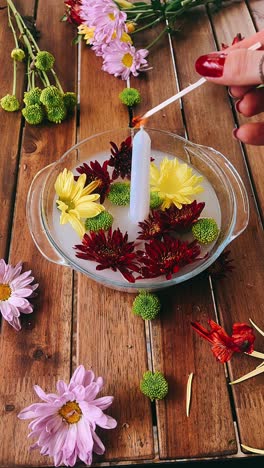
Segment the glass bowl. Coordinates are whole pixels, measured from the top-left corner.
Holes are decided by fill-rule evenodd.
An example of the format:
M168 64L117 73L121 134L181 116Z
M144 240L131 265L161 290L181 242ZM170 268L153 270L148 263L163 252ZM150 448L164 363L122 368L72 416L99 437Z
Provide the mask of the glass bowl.
M27 219L32 237L38 249L45 258L54 263L70 267L88 276L92 279L108 287L129 292L134 292L142 289L153 290L159 290L187 280L199 274L213 263L229 243L244 231L248 223L249 213L249 207L247 193L239 174L226 157L212 148L195 144L175 134L155 129L145 128L151 139L151 154L155 159L155 155L162 153L171 157L177 157L191 166L196 171L200 172L212 187L217 198L220 211L221 232L218 238L203 259L180 269L178 273L169 280L160 277L146 280L138 280L134 283L130 283L123 278L121 274L105 275L104 271L96 271L96 264L76 258L74 249L68 243L68 225L61 238L58 234L58 229L54 220L54 210L56 210L54 185L58 175L65 168L72 171L79 165L88 160L94 160L103 153L110 155L110 141L114 141L118 145L135 131L131 128L121 128L97 134L87 138L71 148L57 161L38 172L31 184L27 200ZM77 236L75 244L81 244ZM200 196L200 202L204 197Z

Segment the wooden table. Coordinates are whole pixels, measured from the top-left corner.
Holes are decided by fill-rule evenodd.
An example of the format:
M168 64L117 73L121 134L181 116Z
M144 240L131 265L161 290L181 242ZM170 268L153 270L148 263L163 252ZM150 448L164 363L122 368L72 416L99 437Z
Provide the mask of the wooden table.
M261 225L264 203L263 173L264 169L264 147L243 147L231 137L232 128L243 120L237 113L226 89L208 83L153 117L151 127L170 130L195 142L213 147L226 155L238 170L247 188L250 202L250 222L246 231L232 243L231 250L235 263L235 269L228 279L211 284L207 277L203 276L168 290L160 295L164 305L160 318L148 324L130 312L134 295L116 292L98 285L84 276L48 262L39 253L30 236L25 214L26 197L32 179L39 170L58 158L78 140L100 131L127 125L127 112L117 97L126 83L101 71L101 60L84 45L81 52L80 115L61 124L36 127L24 125L20 113L11 114L0 111L1 144L0 171L1 216L0 221L0 256L14 264L22 259L26 269L32 269L40 285L34 313L23 320L23 330L18 334L3 320L0 337L0 466L49 466L53 461L28 450L30 443L27 439L27 424L17 420L17 413L36 399L32 386L38 384L48 391L54 391L56 379L68 379L79 362L105 377L104 394L115 395L115 400L110 412L118 421L117 429L104 432L102 436L107 449L105 457L93 461L125 462L135 463L141 460L153 461L234 456L242 456L239 443L264 449L264 420L263 375L230 388L227 382L253 369L258 364L252 357L235 355L226 368L215 360L207 343L200 339L190 327L190 320L199 320L204 323L217 312L221 322L230 333L233 322L247 322L250 316L263 330L263 234ZM216 13L192 12L181 22L181 33L169 40L165 37L150 54L149 61L154 69L130 82L142 93L142 104L137 110L138 114L162 101L198 78L194 68L194 60L200 55L212 51L223 42L229 44L238 31L245 37L264 27L264 1L250 0L236 3ZM77 89L77 47L70 44L75 33L70 26L58 22L63 13L63 2L59 0L15 0L23 14L37 15L37 26L41 31L40 46L54 53L57 59L56 66L66 90ZM151 367L164 373L169 382L169 395L165 400L152 405L139 391L139 382L143 372ZM10 91L12 35L7 26L6 10L0 10L1 67L0 72L1 96ZM189 372L194 372L191 413L188 419L185 412L185 393ZM142 45L157 34L156 29L141 36ZM23 90L23 65L20 66L19 93ZM263 352L263 341L258 335L255 348ZM149 340L151 353L148 360L146 340Z

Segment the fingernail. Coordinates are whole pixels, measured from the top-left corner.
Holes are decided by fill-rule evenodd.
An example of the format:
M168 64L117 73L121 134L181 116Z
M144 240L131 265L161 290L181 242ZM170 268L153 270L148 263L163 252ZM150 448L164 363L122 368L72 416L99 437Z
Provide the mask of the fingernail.
M239 129L240 128L237 128L233 129L233 130L232 134L234 139L237 140L238 140L237 134Z
M195 67L196 71L201 75L205 77L220 78L223 74L224 67L226 56L226 54L220 53L222 54L213 53L211 54L201 56L196 60Z
M241 99L239 100L235 103L235 107L238 112L241 112L239 106L240 108Z

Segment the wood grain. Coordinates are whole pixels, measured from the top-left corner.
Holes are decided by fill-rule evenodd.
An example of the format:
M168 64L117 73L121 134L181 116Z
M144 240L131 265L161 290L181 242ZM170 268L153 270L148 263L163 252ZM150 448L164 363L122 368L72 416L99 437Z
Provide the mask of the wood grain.
M23 321L23 327L20 333L15 332L7 323L3 323L0 341L0 350L2 358L0 373L1 390L0 419L1 433L0 466L42 466L51 464L51 460L40 455L38 451L29 452L30 441L26 438L28 431L26 422L16 420L18 412L33 401L39 401L32 388L35 383L52 393L55 389L55 382L58 378L68 380L70 375L72 280L72 272L50 263L43 258L33 243L27 225L25 214L26 197L30 183L37 171L60 157L63 152L74 143L76 128L75 119L73 118L59 125L44 125L40 127L26 126L23 136L23 148L20 162L10 255L10 262L14 264L22 259L25 269L32 269L36 280L40 283L38 296L35 302L35 311ZM57 69L62 77L63 86L69 90L74 90L76 73L76 50L70 46L73 35L72 29L59 22L63 8L60 0L48 0L39 2L37 27L42 31L41 47L51 51L57 58ZM10 132L13 125L10 120ZM24 2L31 6L31 2ZM46 32L53 31L52 35Z
M223 323L226 327L227 331L231 333L231 323L236 322L248 322L249 317L263 325L263 296L262 292L263 274L263 235L256 209L246 166L238 143L232 139L231 134L234 123L228 95L226 90L207 83L190 95L184 98L184 110L186 117L188 133L192 140L215 148L226 155L239 172L245 184L249 196L250 206L250 222L245 232L231 244L230 248L235 262L235 270L228 279L215 284L216 299ZM233 388L240 433L243 444L254 446L263 446L263 397L261 389L263 377ZM208 41L211 29L209 25L202 28L200 36L196 21L194 25L196 37L197 48L191 47L194 43L190 35L190 28L192 23L188 21L188 35L183 42L175 40L175 50L179 61L188 49L189 57L188 64L182 61L179 75L182 86L186 86L189 80L193 81L196 77L194 70L189 64L193 63L198 56L209 52L214 49L212 40ZM223 32L232 30L232 37L236 35L238 17L243 15L243 5L239 4L239 10L237 4L222 10L213 17L214 28L219 42L226 42ZM236 378L252 369L254 365L251 359L245 356L237 356L230 362L230 373L231 379ZM246 26L251 19L247 16L242 21ZM226 18L226 22L218 22L217 18ZM212 126L212 115L214 119Z

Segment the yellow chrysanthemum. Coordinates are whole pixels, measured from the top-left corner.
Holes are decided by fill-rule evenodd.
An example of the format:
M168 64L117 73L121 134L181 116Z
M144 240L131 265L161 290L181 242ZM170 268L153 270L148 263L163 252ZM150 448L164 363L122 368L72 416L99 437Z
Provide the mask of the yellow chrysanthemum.
M176 158L171 160L164 158L161 163L159 168L153 163L151 163L150 176L151 191L158 192L158 194L163 201L161 208L163 210L167 209L173 204L179 209L181 209L183 204L190 204L193 200L193 195L197 194L203 191L202 185L199 185L203 178L199 176L194 175L193 170L187 164L179 162Z
M132 44L133 42L130 36L125 32L123 32L121 36L120 41L123 42ZM112 35L112 40L116 39L117 37L116 31L114 31Z
M93 218L106 209L100 204L94 202L99 199L100 195L95 193L91 194L99 184L99 181L94 181L84 188L87 175L83 174L79 177L77 182L74 181L73 173L65 168L58 176L55 183L55 190L59 198L56 203L60 211L61 209L60 224L65 224L69 222L77 233L82 238L85 232L84 224L81 220L81 218Z
M84 40L85 40L87 44L92 44L92 43L94 36L95 27L88 27L87 25L83 24L81 24L78 28L78 33L84 35Z

